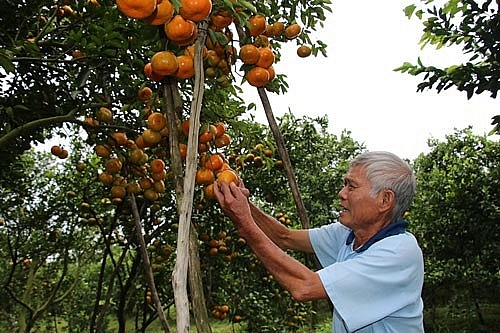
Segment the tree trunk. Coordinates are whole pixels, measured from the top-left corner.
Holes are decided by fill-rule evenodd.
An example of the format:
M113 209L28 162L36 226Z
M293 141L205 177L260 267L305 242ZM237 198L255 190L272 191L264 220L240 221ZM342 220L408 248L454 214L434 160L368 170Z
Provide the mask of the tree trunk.
M200 125L200 117L204 88L204 76L202 56L202 50L206 36L206 22L204 22L203 27L199 29L200 33L195 44L195 79L193 95L193 99L191 105L189 130L185 172L182 187L182 191L177 190L177 204L179 212L179 225L177 243L177 256L172 278L172 282L174 290L174 297L176 308L177 333L188 333L190 324L189 307L189 303L187 291L187 276L190 259L190 253L189 249L191 216L192 212L197 165L198 139L198 129Z

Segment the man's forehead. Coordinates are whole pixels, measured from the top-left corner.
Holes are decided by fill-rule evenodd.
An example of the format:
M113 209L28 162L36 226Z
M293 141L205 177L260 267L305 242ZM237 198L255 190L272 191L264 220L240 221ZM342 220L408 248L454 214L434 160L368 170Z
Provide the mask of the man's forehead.
M353 167L349 169L344 178L344 181L347 182L354 183L358 183L367 182L366 172L365 167L361 166L353 166Z

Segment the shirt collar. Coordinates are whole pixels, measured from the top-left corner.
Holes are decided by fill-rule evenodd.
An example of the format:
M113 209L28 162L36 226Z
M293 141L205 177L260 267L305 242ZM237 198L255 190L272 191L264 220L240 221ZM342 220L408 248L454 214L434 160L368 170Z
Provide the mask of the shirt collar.
M398 220L388 225L379 231L367 241L367 242L357 249L355 251L359 253L364 251L368 249L372 245L376 242L385 238L391 236L399 234L404 233L406 228L410 224L406 221L402 220ZM350 245L354 240L355 236L353 231L351 231L348 236L346 241L346 245Z

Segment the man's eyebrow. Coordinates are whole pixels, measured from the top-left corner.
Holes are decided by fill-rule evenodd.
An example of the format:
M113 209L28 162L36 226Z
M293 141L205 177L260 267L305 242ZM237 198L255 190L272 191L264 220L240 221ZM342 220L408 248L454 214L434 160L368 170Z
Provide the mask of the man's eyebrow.
M348 177L344 177L343 181L344 183L345 184L356 185L356 183L354 179Z

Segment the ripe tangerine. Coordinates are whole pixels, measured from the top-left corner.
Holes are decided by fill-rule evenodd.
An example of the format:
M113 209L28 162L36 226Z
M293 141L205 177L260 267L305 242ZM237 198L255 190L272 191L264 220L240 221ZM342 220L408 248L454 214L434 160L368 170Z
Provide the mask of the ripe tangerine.
M262 87L266 85L269 81L270 79L270 75L268 70L264 68L256 66L249 70L246 74L246 78L250 85L257 87Z
M172 18L174 14L174 8L172 4L169 0L162 0L161 2L159 1L154 11L151 15L144 19L145 22L151 25L162 25L168 23Z
M202 21L209 16L212 9L212 0L181 0L181 6L179 10L179 14L183 16L186 20L190 20L196 22Z
M175 42L185 41L192 37L195 31L196 27L195 23L193 21L184 19L181 15L177 14L165 25L164 29L166 34L169 39Z
M301 32L301 28L298 24L294 23L295 24L292 24L287 27L286 28L284 32L286 38L289 39L293 39L297 37L300 33Z
M181 56L177 56L177 58L178 68L176 73L176 77L182 79L186 79L194 76L195 72L194 65L194 60L192 56L186 55L179 55Z
M310 56L312 51L310 47L306 45L301 45L297 50L297 55L302 58L304 58Z
M153 92L151 88L145 86L145 87L140 88L138 92L138 96L139 100L143 101L147 101L153 94Z
M239 56L241 60L244 64L255 64L259 61L260 55L259 49L254 45L252 44L246 44L241 47L239 52Z
M151 130L160 132L167 124L167 120L164 114L163 114L159 112L153 112L148 116L147 121L148 126Z
M263 34L266 28L266 18L262 15L258 14L249 18L249 27L248 31L250 36L254 36L255 37L260 35Z
M223 183L221 182L225 182L228 186L230 183L234 183L237 184L238 182L238 177L236 173L232 170L231 169L227 169L222 171L217 175L217 182L219 185Z
M264 68L269 68L274 63L275 57L275 56L272 50L268 47L262 47L258 49L260 55L259 59L255 65Z
M153 71L152 67L150 62L144 65L144 73L146 77L153 81L160 81L163 79L163 75L161 75Z
M161 159L154 159L150 164L150 168L152 173L159 173L165 170L165 162Z
M202 168L197 170L195 178L196 183L201 184L212 184L214 181L214 175L213 171L205 168Z
M205 168L211 170L215 172L216 171L220 169L223 165L224 161L220 154L213 154L209 156L205 163Z
M174 74L178 68L177 58L173 52L167 51L161 51L154 54L151 59L151 65L152 71L160 75L166 76Z
M152 14L156 8L157 2L156 0L116 0L116 4L119 10L125 15L130 18L135 19L142 19L146 18Z

